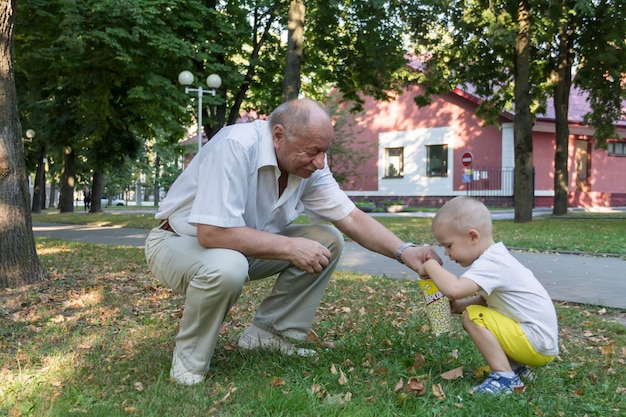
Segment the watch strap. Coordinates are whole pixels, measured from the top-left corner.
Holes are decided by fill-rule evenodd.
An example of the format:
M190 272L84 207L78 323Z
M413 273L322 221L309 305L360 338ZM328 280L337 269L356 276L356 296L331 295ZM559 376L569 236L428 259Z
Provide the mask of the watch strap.
M407 249L409 247L416 247L416 245L414 243L410 242L405 242L407 243L403 243L396 251L395 255L397 260L402 264L404 264L404 262L402 260L401 256L405 249Z

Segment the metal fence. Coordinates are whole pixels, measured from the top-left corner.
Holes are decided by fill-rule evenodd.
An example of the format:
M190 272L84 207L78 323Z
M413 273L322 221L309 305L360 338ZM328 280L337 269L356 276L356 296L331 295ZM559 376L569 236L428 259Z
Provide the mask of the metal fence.
M463 175L463 182L468 195L478 197L512 197L514 193L513 179L514 179L514 167L473 167L470 172Z

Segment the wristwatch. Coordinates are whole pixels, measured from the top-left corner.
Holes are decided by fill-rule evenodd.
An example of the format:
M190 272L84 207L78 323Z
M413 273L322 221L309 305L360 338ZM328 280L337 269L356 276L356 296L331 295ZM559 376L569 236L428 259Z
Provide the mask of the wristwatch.
M404 264L404 262L402 260L401 256L405 249L406 249L409 247L416 247L415 243L407 242L405 243L403 243L396 251L395 255L397 260L402 264Z

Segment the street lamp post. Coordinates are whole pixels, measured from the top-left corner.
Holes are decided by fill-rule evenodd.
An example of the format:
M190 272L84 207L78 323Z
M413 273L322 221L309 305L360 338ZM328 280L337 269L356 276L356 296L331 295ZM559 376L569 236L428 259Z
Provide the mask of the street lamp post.
M198 127L197 131L198 143L198 153L201 149L202 145L202 135L203 131L202 118L202 99L204 94L210 94L214 96L216 95L216 89L221 86L221 80L220 76L216 74L212 74L207 77L206 82L209 89L203 89L202 86L195 88L188 87L194 82L194 75L189 71L183 71L178 75L178 80L181 85L185 86L185 91L188 95L191 92L197 92L198 104Z
M27 139L23 139L24 142L32 142L34 137L35 137L35 132L33 129L29 129L25 132Z

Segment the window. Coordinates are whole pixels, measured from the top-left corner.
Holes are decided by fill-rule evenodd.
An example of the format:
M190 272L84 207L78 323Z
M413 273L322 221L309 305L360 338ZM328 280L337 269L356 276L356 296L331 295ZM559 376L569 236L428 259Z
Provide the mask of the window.
M582 140L576 139L576 152L575 156L576 166L576 190L582 192L587 192L591 190L590 184L591 164L591 143L586 140Z
M448 149L448 145L430 145L426 146L427 150L427 176L432 177L447 176L448 172L447 171Z
M608 149L608 154L612 156L626 156L626 142L622 141L610 141L607 143Z
M394 178L403 177L404 173L403 169L403 165L404 155L403 157L404 148L400 147L401 148L385 148L385 161L384 178Z

